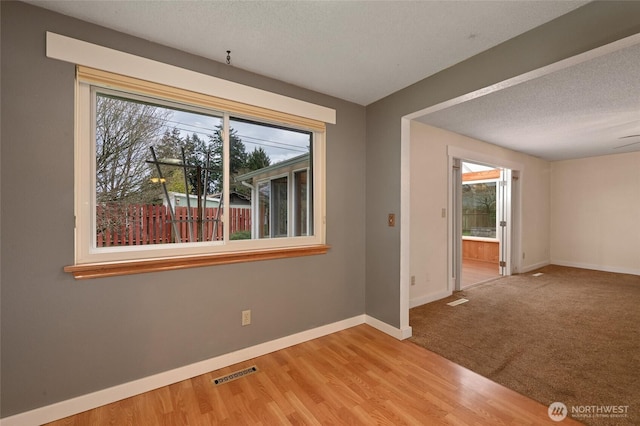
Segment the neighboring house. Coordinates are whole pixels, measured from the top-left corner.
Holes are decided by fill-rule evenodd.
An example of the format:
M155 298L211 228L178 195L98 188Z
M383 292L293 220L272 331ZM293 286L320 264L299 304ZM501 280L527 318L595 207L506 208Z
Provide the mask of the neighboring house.
M172 192L168 192L169 198L169 203L163 193L163 205L169 205L174 208L177 207L188 207L186 206L194 207L198 207L199 197L201 202L202 198L197 196L198 195L190 194L188 196L184 193ZM207 196L206 201L205 208L215 208L219 207L220 203L220 198L212 196Z
M231 236L243 234L243 238L249 238L244 236L251 226L252 211L251 200L242 194L238 193L234 191L229 193L229 215L226 220L229 224L229 231ZM204 222L210 224L205 228L209 233L206 238L210 238L214 240L221 240L223 233L223 209L221 208L222 193L217 193L206 196L206 202L204 214ZM192 220L197 220L198 215L193 216L198 206L198 197L192 193L188 195L183 193L169 192L169 198L171 202L171 207L179 221ZM166 199L163 195L163 205L168 206ZM191 207L191 213L188 213L187 207Z
M310 199L311 186L309 176L309 154L303 154L242 175L236 176L234 180L241 183L251 189L251 205L253 221L252 232L252 238L263 238L307 235L310 228L311 230ZM292 218L291 222L286 218Z
M251 201L241 194L236 192L230 192L230 208L236 208L251 209ZM170 202L173 207L188 207L187 195L183 193L173 192L168 192ZM213 194L206 197L206 208L217 208L220 204L221 194ZM193 194L188 195L190 207L198 207L198 197ZM168 205L166 198L163 194L163 204Z

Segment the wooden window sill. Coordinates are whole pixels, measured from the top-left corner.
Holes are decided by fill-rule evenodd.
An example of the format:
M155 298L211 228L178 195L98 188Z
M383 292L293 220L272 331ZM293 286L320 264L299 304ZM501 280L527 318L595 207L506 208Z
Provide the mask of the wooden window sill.
M222 253L161 259L151 259L131 261L72 265L64 267L64 271L73 274L76 279L87 279L143 273L228 264L314 255L326 254L331 246L325 245L315 245L310 246L237 252Z

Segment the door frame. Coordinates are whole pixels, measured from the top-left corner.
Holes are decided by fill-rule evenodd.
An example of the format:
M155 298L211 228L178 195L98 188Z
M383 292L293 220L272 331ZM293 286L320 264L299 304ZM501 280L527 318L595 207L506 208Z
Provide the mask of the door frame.
M521 250L521 202L519 181L524 173L524 164L488 155L484 153L470 150L456 146L450 145L447 147L448 161L448 209L450 213L448 217L448 263L447 267L448 275L448 282L447 287L448 291L456 291L461 290L462 238L461 231L461 190L456 192L456 186L462 182L461 173L460 165L462 161L494 166L498 168L510 170L510 186L511 201L505 212L508 222L505 231L507 238L506 244L501 243L501 252L504 252L506 265L503 275L510 275L521 270L521 258L519 254Z
M507 168L500 168L500 178L498 182L498 187L496 188L497 216L498 225L496 235L499 241L499 269L500 275L505 276L511 275L512 270L511 266L512 260L511 246L512 234L512 210L511 206L512 202L512 170Z

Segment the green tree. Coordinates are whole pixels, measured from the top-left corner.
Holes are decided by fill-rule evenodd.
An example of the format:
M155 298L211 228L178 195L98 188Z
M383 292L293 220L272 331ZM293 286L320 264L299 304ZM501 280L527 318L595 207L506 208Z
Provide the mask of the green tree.
M237 174L242 174L267 167L272 163L264 148L259 147L254 149L247 157L244 168L239 170ZM251 196L251 190L240 182L231 181L230 190L238 193L250 198Z
M186 171L190 194L197 194L197 190L200 185L202 193L210 193L215 191L215 181L210 172L206 183L204 180L204 170L209 162L209 169L218 169L222 165L220 157L218 165L211 154L212 150L210 146L195 133L190 136L185 136L181 148L184 149L184 157L185 163L187 166ZM182 151L179 158L182 158ZM200 170L196 169L199 165Z
M269 157L262 147L255 148L247 157L246 168L250 171L258 170L270 166L271 162Z
M218 125L213 135L209 135L211 151L213 160L212 163L211 180L214 192L221 192L223 188L223 178L222 167L223 149L222 126ZM231 179L230 188L233 191L236 185L232 178L245 170L247 158L245 146L241 138L238 136L237 131L231 128L229 132L230 138L229 151L229 171Z
M193 194L197 193L198 181L206 194L221 192L223 188L223 148L222 125L218 125L210 136L207 143L196 134L184 137L182 143L185 153L186 164L190 166L187 171L189 190ZM229 167L231 176L235 175L245 168L247 157L244 144L235 130L230 129L230 162ZM201 172L198 176L198 171L194 166L200 166Z
M155 147L156 155L159 161L166 163L176 163L176 166L164 165L159 166L163 176L167 190L171 192L186 193L192 193L191 188L185 188L185 181L184 168L177 165L182 163L182 157L181 148L185 144L178 129L175 126L171 131L166 130L158 145ZM154 177L159 177L156 165L150 165Z
M168 191L182 192L197 194L198 184L204 193L210 194L221 192L223 188L223 148L222 125L218 125L208 137L208 141L203 140L196 132L189 135L183 136L177 128L165 131L155 148L158 160L164 162L175 162L177 166L165 165L160 166ZM246 170L247 155L244 144L235 130L230 129L230 175L234 176ZM158 175L156 165L151 165L153 177ZM187 175L187 187L185 190L184 177L185 170ZM186 167L182 167L183 163Z
M181 158L180 147L182 146L183 142L179 129L175 127L170 131L166 129L161 139L155 148L156 154L159 160L164 161L169 161Z

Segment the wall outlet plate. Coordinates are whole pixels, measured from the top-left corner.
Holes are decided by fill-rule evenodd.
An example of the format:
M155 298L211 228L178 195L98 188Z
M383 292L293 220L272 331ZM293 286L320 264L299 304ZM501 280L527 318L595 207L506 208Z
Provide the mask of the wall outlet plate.
M246 310L242 311L242 326L246 326L251 324L251 310Z

